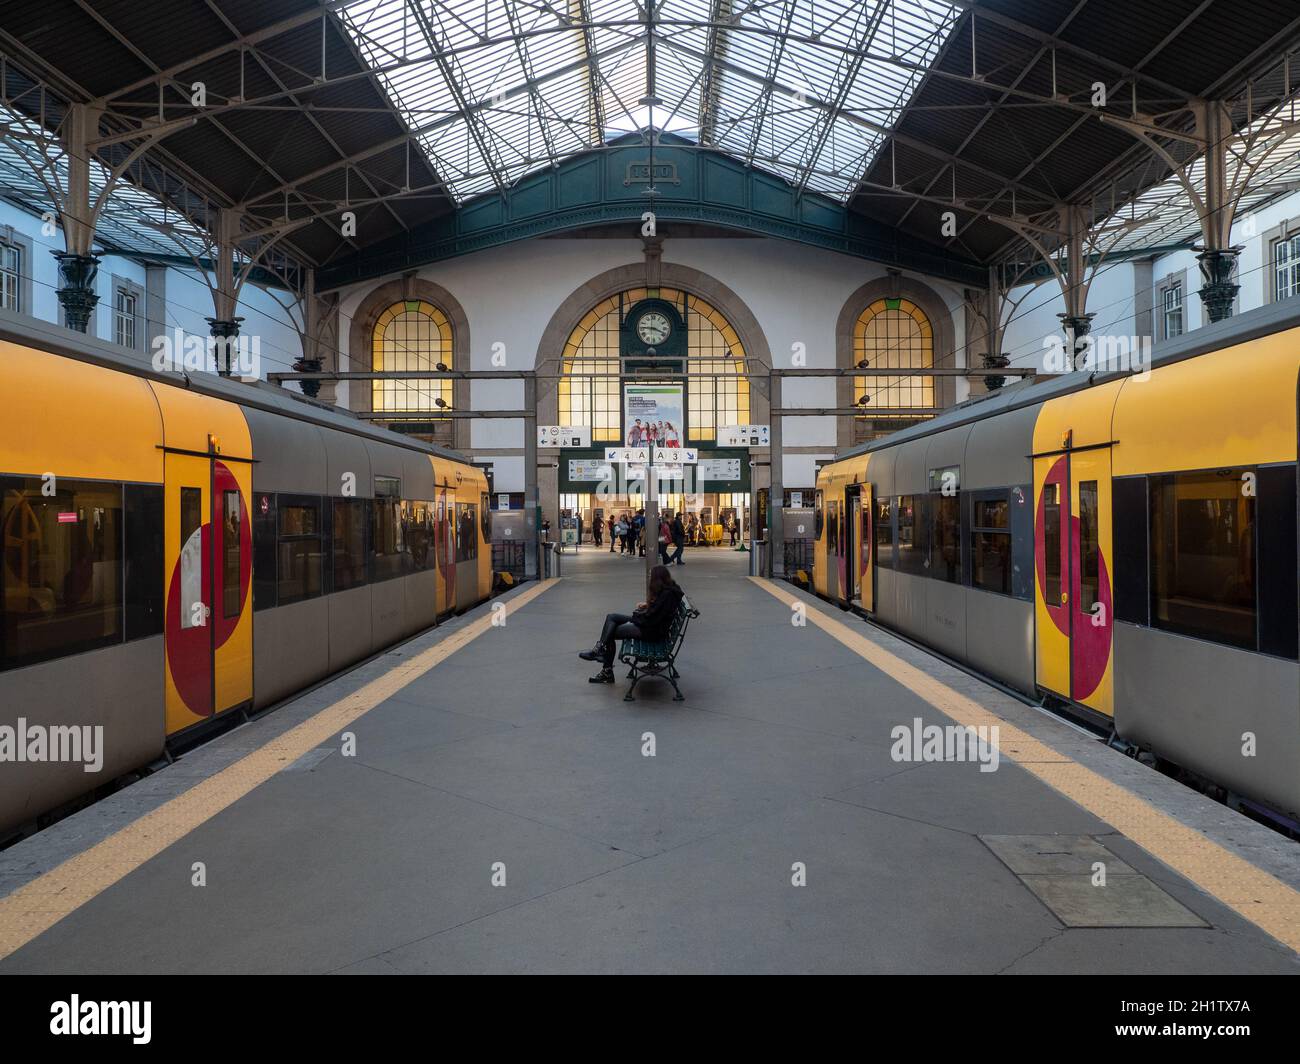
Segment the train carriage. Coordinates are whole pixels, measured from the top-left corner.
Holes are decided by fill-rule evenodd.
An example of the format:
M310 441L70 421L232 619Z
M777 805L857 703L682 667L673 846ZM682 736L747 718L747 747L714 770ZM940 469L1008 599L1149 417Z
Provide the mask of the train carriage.
M820 471L816 503L814 590L998 681L1112 730L1118 738L1293 823L1300 819L1300 594L1297 583L1297 411L1300 406L1300 312L1280 305L1208 327L1158 347L1152 365L1121 373L1085 372L1009 388L852 451Z
M460 457L292 396L269 385L157 372L139 355L49 325L6 321L0 333L0 388L11 398L0 442L3 621L0 631L0 735L102 735L94 771L82 760L11 756L0 773L0 832L9 831L160 756L168 743L185 743L214 719L266 707L489 596L491 555L483 518L488 499L485 473Z

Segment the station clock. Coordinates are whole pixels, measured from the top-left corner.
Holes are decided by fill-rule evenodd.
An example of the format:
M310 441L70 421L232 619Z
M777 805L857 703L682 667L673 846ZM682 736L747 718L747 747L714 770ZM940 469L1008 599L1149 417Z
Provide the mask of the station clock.
M624 358L645 359L647 367L668 368L680 370L680 360L685 357L687 344L686 328L680 311L672 302L658 298L640 300L627 311L620 329L620 353ZM664 363L665 358L673 363Z

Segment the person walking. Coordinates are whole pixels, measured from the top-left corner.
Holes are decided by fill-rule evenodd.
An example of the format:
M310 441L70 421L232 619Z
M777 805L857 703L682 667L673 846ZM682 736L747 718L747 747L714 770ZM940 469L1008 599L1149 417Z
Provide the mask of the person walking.
M734 514L728 516L727 528L729 535L731 547L735 547L737 542L738 525Z
M603 545L603 534L605 524L603 518L594 515L592 523L592 530L594 546L598 548Z
M665 516L660 519L658 534L658 542L657 547L661 562L665 565L669 564L669 548L674 542L672 522Z
M679 565L683 564L683 553L686 541L686 529L678 512L674 518L671 529L672 538L675 548L672 561Z
M611 514L607 521L610 545L609 552L614 554L617 537L616 531L617 525L617 520L615 515Z
M638 557L645 557L646 553L646 520L644 508L638 509L635 521L635 543Z
M600 673L588 679L590 683L612 684L615 678L612 668L618 639L643 639L658 642L666 637L684 593L665 566L657 565L651 571L647 585L647 601L639 604L631 615L612 613L606 615L599 640L590 651L579 652L579 657L588 661L599 661L603 664Z

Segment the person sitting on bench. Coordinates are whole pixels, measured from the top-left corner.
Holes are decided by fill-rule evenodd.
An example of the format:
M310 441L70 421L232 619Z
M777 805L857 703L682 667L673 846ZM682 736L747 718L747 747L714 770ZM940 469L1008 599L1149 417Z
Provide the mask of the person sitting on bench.
M640 639L653 642L665 639L684 593L664 564L652 568L648 583L648 601L639 604L632 615L610 613L606 615L600 638L591 650L579 653L580 658L589 661L601 661L604 665L599 673L588 680L592 683L614 683L613 667L617 639Z

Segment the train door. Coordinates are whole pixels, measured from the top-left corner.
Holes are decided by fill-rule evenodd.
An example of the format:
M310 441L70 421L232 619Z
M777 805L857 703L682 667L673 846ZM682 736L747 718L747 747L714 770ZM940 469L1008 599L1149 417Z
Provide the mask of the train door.
M251 525L246 503L251 483L248 467L214 457L167 451L165 461L165 549L168 562L165 648L166 656L166 730L169 735L252 700L251 619L248 615L251 568Z
M462 489L458 493L455 509L456 588L455 603L458 611L468 609L476 603L478 592L478 554L477 503L473 501L477 496Z
M835 499L828 499L826 505L826 593L829 598L836 600L840 599L843 585L843 558L841 544L839 517L840 501Z
M862 484L859 491L859 510L855 524L855 532L857 548L855 553L858 571L858 594L857 605L867 611L874 611L874 531L873 527L874 511L872 487L868 484Z
M846 562L845 571L846 579L844 599L850 605L859 606L861 591L861 570L857 561L860 551L860 534L862 507L859 486L855 484L847 487L845 494L845 550Z
M1036 661L1039 687L1109 716L1113 714L1112 698L1111 649L1113 627L1111 585L1108 561L1111 554L1110 451L1104 446L1035 458L1035 482L1038 496L1035 527L1037 640Z
M455 493L439 484L436 488L435 525L435 547L439 577L439 594L438 609L441 614L453 610L456 604L456 578L457 574L455 532Z

